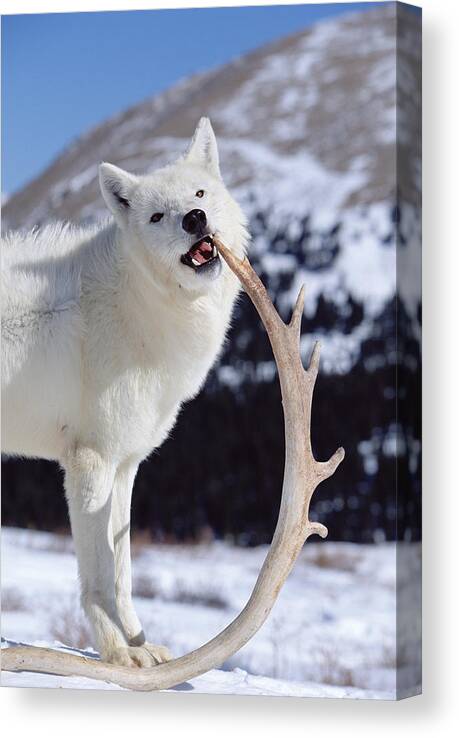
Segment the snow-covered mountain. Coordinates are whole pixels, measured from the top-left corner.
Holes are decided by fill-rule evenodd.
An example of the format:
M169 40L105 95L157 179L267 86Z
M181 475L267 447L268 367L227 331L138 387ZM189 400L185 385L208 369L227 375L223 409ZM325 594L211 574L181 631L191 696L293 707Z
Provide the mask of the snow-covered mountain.
M348 527L340 530L341 537L359 539L362 525L357 511L373 509L365 525L393 536L394 511L385 509L389 490L393 490L394 458L403 455L410 470L419 468L419 417L413 410L405 431L396 420L395 372L402 359L394 327L403 331L406 408L417 405L411 389L419 367L420 315L420 95L420 17L400 4L390 4L320 23L300 33L282 39L218 69L186 79L169 90L118 115L82 136L21 192L11 195L3 209L3 228L31 227L55 218L89 222L107 215L97 184L98 162L105 160L139 173L154 169L183 152L200 116L209 115L217 133L224 179L248 213L252 238L251 259L283 315L287 318L301 283L307 283L302 345L305 359L315 338L323 342L322 396L318 398L316 442L324 456L345 440L349 457L340 474L341 492L335 498L352 495ZM256 454L254 432L265 434L261 456L269 445L270 457L255 478L236 476L241 490L252 490L243 503L264 508L282 459L282 438L268 439L269 428L260 429L254 418L263 411L274 418L278 404L275 368L263 329L247 299L239 304L234 327L220 364L208 383L208 392L187 411L195 421L192 441L179 423L174 442L195 447L202 432L202 447L208 448L209 437L217 437L221 415L228 417L230 403L242 398L250 416L241 428L230 458ZM201 427L198 418L203 409L218 420L215 428ZM216 527L206 500L199 519ZM220 478L209 492L208 475L203 494L218 496ZM221 532L238 526L224 515ZM173 456L169 473L161 472L174 488ZM342 510L338 502L323 511L321 516ZM201 482L198 469L190 483L195 491ZM417 531L419 522L413 512L410 524ZM260 498L252 491L260 485ZM265 532L254 536L265 540Z
M301 207L308 212L318 207L327 209L386 200L395 197L396 94L410 98L411 104L399 122L399 157L404 155L409 164L403 183L403 198L416 201L419 175L419 143L412 135L419 93L416 83L420 58L418 17L392 2L385 7L318 24L305 31L280 40L220 68L183 81L171 89L124 112L87 133L66 150L41 175L9 200L3 215L10 228L29 226L54 217L75 220L94 218L106 212L97 185L97 165L103 159L140 173L156 167L182 151L201 114L210 115L218 136L225 182L243 193L253 189L264 203L267 196L283 210ZM398 45L398 71L395 57Z

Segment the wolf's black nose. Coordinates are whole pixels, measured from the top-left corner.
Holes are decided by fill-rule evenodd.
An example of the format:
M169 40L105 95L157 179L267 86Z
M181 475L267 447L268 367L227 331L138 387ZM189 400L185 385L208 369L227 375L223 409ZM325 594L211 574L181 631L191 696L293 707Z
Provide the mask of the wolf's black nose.
M193 209L184 216L182 222L182 226L184 230L188 233L192 234L196 234L204 229L207 223L206 215L204 211L199 209Z

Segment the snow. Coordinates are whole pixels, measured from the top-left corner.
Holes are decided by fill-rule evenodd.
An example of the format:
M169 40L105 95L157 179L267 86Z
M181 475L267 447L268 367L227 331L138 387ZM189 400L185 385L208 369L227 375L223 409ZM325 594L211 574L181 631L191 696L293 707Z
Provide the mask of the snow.
M366 545L308 541L265 626L251 641L218 670L214 670L174 689L187 692L393 699L395 695L395 629L396 623L395 590L396 561L394 544ZM195 545L141 545L134 542L133 571L135 603L146 630L152 639L168 646L177 657L211 638L235 617L247 600L268 547L244 549L220 542ZM89 631L79 608L77 589L77 569L71 540L64 536L7 528L2 531L2 631L5 648L17 642L74 649L76 653L92 654ZM24 673L2 673L2 684L10 686L119 689L115 686L86 679Z
M254 676L239 668L235 668L232 672L226 672L219 670L212 670L204 675L165 691L189 693L274 696L315 697L366 699L372 698L385 699L392 699L391 695L352 688L344 688L306 683L285 682L261 676ZM35 674L28 672L17 674L2 672L1 686L39 688L94 689L125 691L122 687L107 682L103 682L81 677L68 677L64 679L58 676L45 674ZM4 647L16 644L7 642Z

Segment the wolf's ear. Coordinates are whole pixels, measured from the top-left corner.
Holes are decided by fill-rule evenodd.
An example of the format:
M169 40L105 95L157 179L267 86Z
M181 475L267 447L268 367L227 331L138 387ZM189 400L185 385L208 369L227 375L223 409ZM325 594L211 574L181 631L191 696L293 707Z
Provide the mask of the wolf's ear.
M199 165L205 168L216 177L220 177L219 160L216 138L211 124L209 118L203 117L199 121L190 145L184 157L185 161Z
M99 167L99 179L101 191L105 201L108 207L117 220L123 222L131 205L130 200L131 194L138 178L131 174L111 164L103 162Z

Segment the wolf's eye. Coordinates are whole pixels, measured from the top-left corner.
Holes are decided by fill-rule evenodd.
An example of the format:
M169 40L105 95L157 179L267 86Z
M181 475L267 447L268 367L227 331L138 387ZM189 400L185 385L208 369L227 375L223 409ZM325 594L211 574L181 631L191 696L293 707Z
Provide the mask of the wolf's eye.
M201 189L196 192L196 197L201 198L204 196L204 190Z
M152 223L156 223L160 221L163 217L164 213L155 213L151 216L150 221Z

